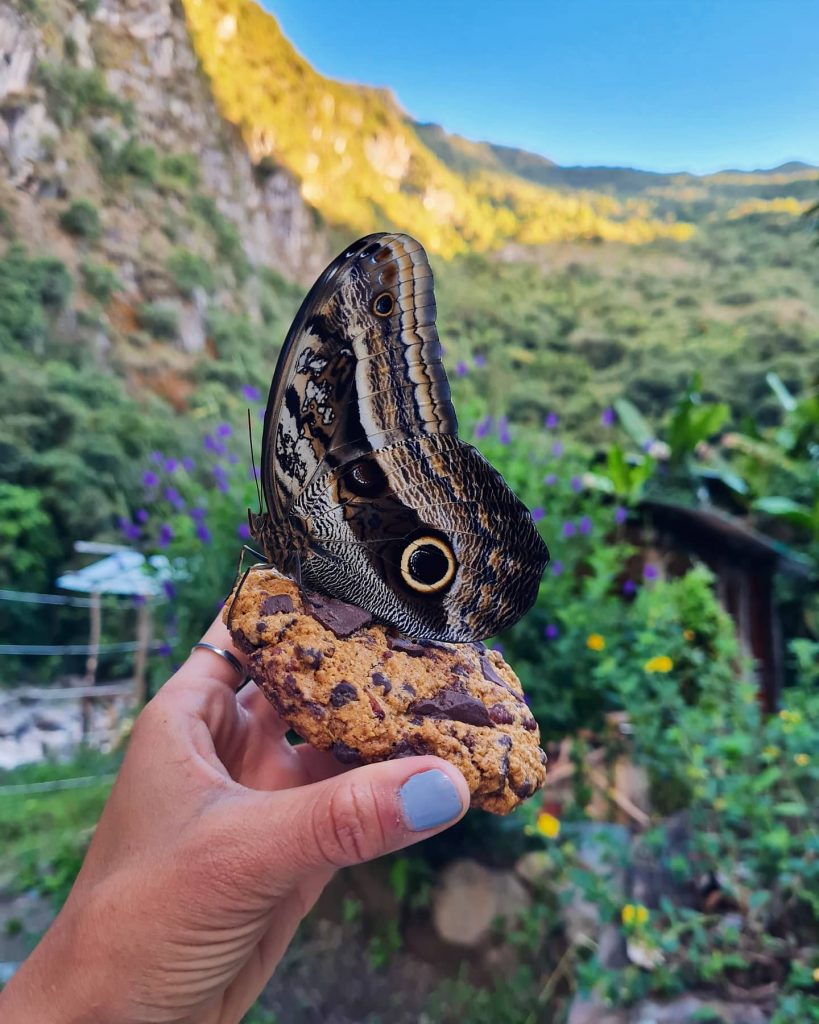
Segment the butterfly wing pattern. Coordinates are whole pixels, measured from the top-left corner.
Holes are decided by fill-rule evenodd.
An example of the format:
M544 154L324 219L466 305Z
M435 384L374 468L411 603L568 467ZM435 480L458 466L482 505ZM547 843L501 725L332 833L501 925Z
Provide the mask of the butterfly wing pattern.
M282 348L266 408L261 473L268 512L251 518L251 527L271 562L286 572L297 568L305 585L366 609L380 620L415 638L454 642L477 641L507 628L532 606L549 553L524 505L516 498L497 471L472 447L459 439L437 331L432 272L423 246L405 234L369 234L349 247L328 266L304 300Z

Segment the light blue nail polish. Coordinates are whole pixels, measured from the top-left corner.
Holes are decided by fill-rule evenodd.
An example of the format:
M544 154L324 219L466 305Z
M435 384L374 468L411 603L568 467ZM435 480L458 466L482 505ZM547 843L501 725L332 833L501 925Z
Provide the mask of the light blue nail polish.
M459 816L462 810L461 798L455 786L446 774L439 770L433 769L414 775L399 790L405 818L412 831L422 831L437 827Z

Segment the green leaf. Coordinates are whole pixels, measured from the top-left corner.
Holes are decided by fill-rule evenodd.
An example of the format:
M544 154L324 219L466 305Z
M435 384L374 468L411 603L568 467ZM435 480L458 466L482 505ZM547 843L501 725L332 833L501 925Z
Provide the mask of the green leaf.
M769 386L776 396L783 408L788 412L793 411L796 407L797 403L794 397L778 375L774 372L767 372L765 379Z
M808 809L806 805L800 801L785 801L773 805L773 811L777 814L789 817L803 817L807 815Z
M622 427L632 440L641 448L650 443L654 439L655 434L651 427L633 403L626 399L620 398L613 403Z

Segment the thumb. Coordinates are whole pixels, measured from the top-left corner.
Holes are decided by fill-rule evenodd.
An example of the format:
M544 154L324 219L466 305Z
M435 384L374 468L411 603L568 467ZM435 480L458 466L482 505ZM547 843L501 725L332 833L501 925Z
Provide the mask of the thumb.
M423 756L370 764L308 786L264 794L262 811L257 821L267 833L275 849L267 852L268 866L272 854L277 861L279 882L285 874L291 881L318 868L335 868L361 863L412 844L443 830L461 818L469 805L470 794L466 782L457 768L437 757Z

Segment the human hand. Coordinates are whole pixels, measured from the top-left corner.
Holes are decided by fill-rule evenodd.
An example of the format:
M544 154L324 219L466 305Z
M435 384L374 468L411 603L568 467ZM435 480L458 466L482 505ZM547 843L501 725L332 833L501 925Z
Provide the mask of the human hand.
M417 842L454 823L468 807L469 793L462 775L451 764L431 756L405 758L344 771L331 756L305 745L293 747L285 740L286 726L252 683L236 696L237 672L215 653L198 649L137 718L124 761L78 877L62 911L41 942L0 995L0 1016L5 1024L150 1024L236 1024L254 1001L281 958L298 925L337 867L359 863ZM241 658L219 619L203 638Z

